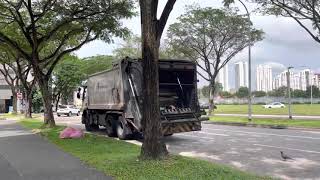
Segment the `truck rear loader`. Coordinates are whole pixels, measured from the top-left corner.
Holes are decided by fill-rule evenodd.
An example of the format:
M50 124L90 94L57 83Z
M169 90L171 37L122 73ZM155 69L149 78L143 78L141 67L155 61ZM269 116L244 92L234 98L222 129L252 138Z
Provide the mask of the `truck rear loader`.
M87 131L99 130L99 126L104 126L108 136L117 136L121 139L127 139L136 133L141 133L143 128L141 123L142 117L143 89L142 82L143 82L142 65L140 60L126 58L114 64L111 70L107 70L93 75L89 77L84 87L82 98L83 98L83 108L82 121ZM196 64L190 61L184 60L159 60L159 100L161 117L162 131L164 136L168 136L175 133L197 131L201 131L201 122L208 119L200 116L205 113L200 110L197 93L197 73ZM80 97L80 91L77 96Z

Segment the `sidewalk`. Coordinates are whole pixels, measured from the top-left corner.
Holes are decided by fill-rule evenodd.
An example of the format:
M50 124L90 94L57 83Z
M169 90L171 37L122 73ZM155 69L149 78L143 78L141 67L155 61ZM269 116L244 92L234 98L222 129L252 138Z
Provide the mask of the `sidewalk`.
M102 173L90 168L83 164L82 164L80 160L60 150L54 145L48 142L39 136L34 134L17 124L0 121L0 169L1 179L10 180L109 180L113 178L107 176Z

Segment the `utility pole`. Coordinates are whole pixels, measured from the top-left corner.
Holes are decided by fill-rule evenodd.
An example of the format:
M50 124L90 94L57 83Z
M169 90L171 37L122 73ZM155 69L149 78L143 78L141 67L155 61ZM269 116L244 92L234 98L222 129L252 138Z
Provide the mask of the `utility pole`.
M313 77L311 73L311 72L310 70L311 80L311 86L310 90L311 92L311 96L310 100L311 102L311 106L313 103Z
M290 69L294 68L292 67L288 67L287 70L287 85L288 101L288 105L289 113L288 111L289 115L289 119L292 119L292 115L291 104L291 94L290 79Z
M251 63L251 42L248 47L248 121L251 122L252 120L252 80ZM245 9L247 14L246 14L250 22L251 22L250 14L248 10L248 9L245 4L242 0L238 0L242 5Z

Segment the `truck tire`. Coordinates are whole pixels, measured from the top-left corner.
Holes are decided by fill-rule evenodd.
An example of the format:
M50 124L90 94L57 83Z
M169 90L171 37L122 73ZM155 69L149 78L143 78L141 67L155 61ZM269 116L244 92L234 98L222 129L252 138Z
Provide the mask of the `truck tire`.
M117 121L116 117L111 115L107 115L106 122L106 132L109 137L116 137L117 135Z
M90 131L88 132L92 131L96 131L99 130L99 125L95 124L92 124L89 119L89 115L88 117L87 113L84 115L83 116L84 119L83 119L85 126L86 131Z
M124 119L123 121L121 116L120 116L118 121L117 124L117 134L119 139L121 140L125 140L130 138L131 134L132 134L130 129L127 125L126 123L125 125Z

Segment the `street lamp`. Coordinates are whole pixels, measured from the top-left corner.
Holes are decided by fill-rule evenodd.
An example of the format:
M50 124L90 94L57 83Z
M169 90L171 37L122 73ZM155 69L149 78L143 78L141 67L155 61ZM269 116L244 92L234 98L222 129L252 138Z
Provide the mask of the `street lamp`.
M252 121L252 88L251 84L252 79L251 66L251 42L248 47L248 121ZM245 8L249 21L251 22L250 14L247 7L246 6L243 2L242 0L238 0L243 6Z
M288 105L289 113L288 111L289 119L292 119L292 115L291 104L291 94L290 79L290 69L294 68L292 67L288 67L287 70L287 84L288 100Z

